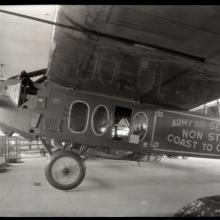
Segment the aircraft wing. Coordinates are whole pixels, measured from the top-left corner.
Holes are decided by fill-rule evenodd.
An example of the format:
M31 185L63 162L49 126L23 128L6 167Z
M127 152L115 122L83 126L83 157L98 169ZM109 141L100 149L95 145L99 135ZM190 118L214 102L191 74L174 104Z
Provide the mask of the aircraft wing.
M114 96L134 99L153 104L187 110L220 97L220 6L195 5L183 6L171 6L133 5L129 6L123 5L107 6L68 5L59 7L56 18L56 22L73 28L54 27L52 47L49 60L48 75L51 80L63 86Z

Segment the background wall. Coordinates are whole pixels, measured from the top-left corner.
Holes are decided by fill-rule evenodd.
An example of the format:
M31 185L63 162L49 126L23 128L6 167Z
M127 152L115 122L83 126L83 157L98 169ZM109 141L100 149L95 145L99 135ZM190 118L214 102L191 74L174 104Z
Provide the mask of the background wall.
M22 70L31 71L48 67L48 59L50 51L52 36L53 26L51 25L11 15L0 13L0 25L1 29L0 34L0 64L3 64L2 71L0 70L0 80L1 78L1 72L3 76L3 78L7 78L11 76L19 74ZM14 12L52 21L54 21L56 9L56 5L19 5L15 6L12 5L8 6L0 6L0 9Z

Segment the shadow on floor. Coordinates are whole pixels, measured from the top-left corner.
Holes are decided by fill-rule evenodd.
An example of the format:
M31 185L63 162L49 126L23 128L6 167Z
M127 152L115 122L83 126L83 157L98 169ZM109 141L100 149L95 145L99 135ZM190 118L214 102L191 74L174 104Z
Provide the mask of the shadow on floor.
M22 160L18 160L20 161L10 161L11 164L19 164L25 162Z
M12 170L13 169L11 169L7 167L4 169L0 169L0 174L3 173L7 173Z
M112 164L108 163L108 164L103 163L102 166L102 167L111 168L109 169L123 170L129 170L129 162L127 165L123 164Z
M92 177L88 178L87 178L86 182L89 184L86 186L77 187L77 188L67 191L70 192L78 192L89 191L106 190L110 190L114 188L112 184L110 184L106 181L105 181L100 177L101 178Z
M179 164L167 163L163 163L162 161L158 163L152 163L154 166L159 167L166 169L174 169L179 171L194 172L198 172L196 171L200 168L190 166L190 165Z

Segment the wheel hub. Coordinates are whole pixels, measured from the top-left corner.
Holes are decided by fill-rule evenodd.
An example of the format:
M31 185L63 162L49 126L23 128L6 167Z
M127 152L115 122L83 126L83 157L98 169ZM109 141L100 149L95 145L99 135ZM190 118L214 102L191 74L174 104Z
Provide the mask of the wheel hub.
M76 181L80 174L80 170L79 165L75 159L67 156L66 156L59 158L54 162L52 167L51 168L51 172L54 179L60 184L68 185L73 183Z
M65 167L63 170L63 173L66 175L68 175L70 171L69 170L69 169Z

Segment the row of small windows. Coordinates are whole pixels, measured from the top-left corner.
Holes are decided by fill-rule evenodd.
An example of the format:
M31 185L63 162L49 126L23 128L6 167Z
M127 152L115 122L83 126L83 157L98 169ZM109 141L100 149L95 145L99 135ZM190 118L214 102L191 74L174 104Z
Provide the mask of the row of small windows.
M112 126L112 138L118 140L125 141L129 141L129 135L136 135L139 137L139 141L142 141L146 135L148 130L148 118L144 112L139 112L135 114L131 123L130 124L132 110L127 108L116 106L115 111L114 118L114 122ZM88 126L89 114L90 109L89 105L85 102L81 101L76 101L72 103L70 108L69 127L70 130L75 133L82 133L86 131ZM107 108L103 105L98 105L93 112L92 117L91 126L93 131L95 135L100 136L104 134L107 130L109 125L109 112Z
M82 133L87 130L88 124L89 115L89 111L90 109L88 104L82 101L75 101L77 102L73 102L70 108L70 114L69 127L72 132L77 133ZM109 115L108 111L106 107L102 105L98 105L95 109L92 116L92 128L94 133L99 136L105 133L108 127L109 119Z

